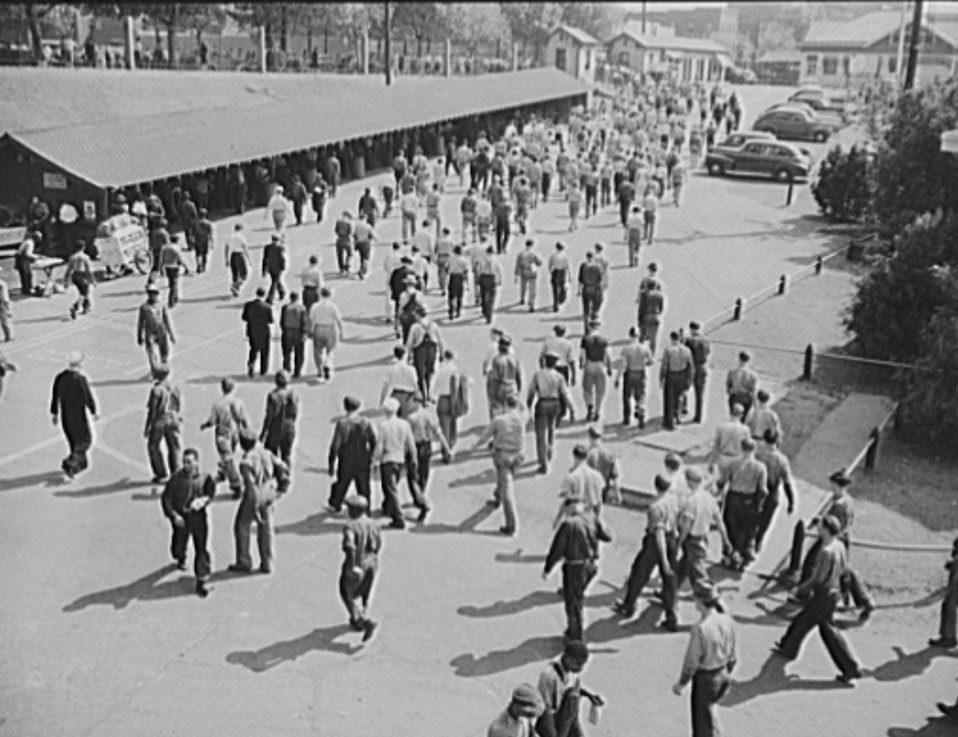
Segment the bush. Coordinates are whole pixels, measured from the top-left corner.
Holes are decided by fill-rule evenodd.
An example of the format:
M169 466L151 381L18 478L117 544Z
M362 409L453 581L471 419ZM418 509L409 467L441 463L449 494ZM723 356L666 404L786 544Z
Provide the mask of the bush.
M873 194L873 157L863 148L853 146L850 150L846 151L839 145L830 150L820 165L817 178L810 187L822 213L829 219L844 222L858 222L870 213Z

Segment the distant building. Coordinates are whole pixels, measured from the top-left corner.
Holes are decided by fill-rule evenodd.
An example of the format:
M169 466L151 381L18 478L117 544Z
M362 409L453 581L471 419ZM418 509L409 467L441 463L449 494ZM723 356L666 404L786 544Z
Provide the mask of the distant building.
M898 53L901 11L881 11L846 23L814 22L799 47L802 55L800 75L802 83L814 82L833 87L871 79L897 80L901 71L898 67ZM936 18L927 17L923 19L918 64L918 81L930 81L936 77L945 78L958 72L958 16L941 16ZM909 21L905 26L904 52L902 64L906 63L911 26Z
M767 51L755 60L753 69L760 83L795 86L799 83L802 60L802 54L799 50L778 49Z
M608 62L614 66L625 67L638 74L666 77L680 82L709 81L721 81L724 77L724 70L732 64L727 48L718 42L709 39L639 34L626 29L607 44Z
M569 25L559 25L550 34L546 48L546 58L550 64L591 85L595 80L595 74L599 53L603 50L601 42L583 30Z
M689 7L665 10L648 10L645 14L647 24L651 22L672 27L676 36L716 40L730 47L738 36L738 10L719 7ZM627 29L641 33L642 12L627 13L626 20ZM652 32L647 25L646 33Z

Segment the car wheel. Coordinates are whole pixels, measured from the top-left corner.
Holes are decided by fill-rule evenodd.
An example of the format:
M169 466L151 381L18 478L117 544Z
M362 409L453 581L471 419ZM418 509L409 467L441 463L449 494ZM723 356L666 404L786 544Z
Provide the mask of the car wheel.
M715 176L719 176L724 175L725 171L724 165L718 162L711 162L708 166L708 171L710 175Z
M813 140L818 143L822 143L826 142L828 138L828 134L823 131L816 131L813 136Z
M773 177L776 181L787 183L792 180L793 176L791 172L787 169L783 167L778 169L774 172Z

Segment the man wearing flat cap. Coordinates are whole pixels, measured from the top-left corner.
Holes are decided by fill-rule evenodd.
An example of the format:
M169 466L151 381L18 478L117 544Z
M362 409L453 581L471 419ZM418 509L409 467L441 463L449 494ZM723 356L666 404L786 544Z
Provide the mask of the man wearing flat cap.
M352 628L363 633L363 642L368 641L372 636L378 624L367 616L368 607L378 567L378 558L382 543L379 526L368 517L369 500L353 491L344 498L350 518L343 527L342 546L344 557L339 582L339 592L349 615L349 623Z
M609 339L599 332L602 323L595 317L588 321L587 333L580 341L580 362L583 396L587 407L586 422L599 421L607 385L607 378L612 377L612 367L609 352Z
M791 622L784 636L773 648L775 652L788 660L797 658L804 639L813 628L817 627L830 657L839 670L836 680L847 684L862 676L861 669L844 636L834 625L833 616L841 595L842 579L847 570L847 552L845 546L838 536L842 533L842 523L838 518L829 514L822 519L820 525L820 544L816 553L813 571L808 579L799 585L795 593L811 595L808 601Z
M519 394L522 389L522 369L513 349L513 341L509 336L503 334L498 338L496 355L490 362L487 377L487 390L489 401L491 418L505 411L505 404L508 397Z
M722 733L714 706L727 692L731 684L731 674L737 663L736 639L732 620L711 583L704 583L695 589L695 604L701 618L692 628L679 680L673 686L673 693L680 695L688 683L692 681L691 704L693 737L711 737Z
M171 345L175 343L175 337L168 308L159 301L160 288L152 281L147 284L146 290L147 300L139 306L137 326L137 342L139 346L145 347L151 372L159 364L168 364L171 352Z
M838 470L829 477L832 491L832 498L823 516L812 519L810 525L819 525L824 517L831 516L838 521L840 528L836 535L843 544L847 555L850 544L850 529L854 520L853 501L847 490L853 480L844 470ZM856 607L860 609L860 621L868 620L874 608L874 604L857 575L846 562L845 571L842 581L843 593L847 592L851 596ZM801 548L804 540L805 529L800 521L796 526L789 571L785 575L793 577L797 571ZM800 580L803 583L808 581L812 575L819 549L824 544L820 537L809 550L802 564ZM794 593L795 600L802 601L810 591L800 586Z
M72 352L67 357L68 367L57 375L53 384L50 408L53 425L60 423L69 446L70 452L69 456L61 462L61 467L68 481L72 479L75 475L88 467L87 454L92 444L92 434L89 422L88 413L93 415L94 419L98 417L97 405L88 380L80 370L84 356L79 352Z
M550 662L541 673L538 683L538 690L544 706L543 712L536 723L536 733L542 737L583 737L583 731L579 721L580 699L585 696L595 708L605 705L605 700L601 695L586 688L581 682L581 675L589 659L589 651L585 643L578 638L566 641L562 655Z
M153 368L154 383L149 393L144 433L147 443L148 456L153 474L152 483L158 484L167 482L170 473L176 473L180 466L182 445L181 438L181 418L182 399L180 389L170 379L170 367L164 364L159 364ZM165 444L169 468L162 452L161 444Z
M559 357L556 353L549 351L541 355L544 365L533 374L527 393L527 407L531 412L534 405L534 420L537 456L540 473L546 473L553 454L554 433L564 402L566 406L571 406L572 402L565 379L555 368Z
M490 725L487 731L487 737L533 737L535 720L542 714L544 707L541 697L534 687L526 682L516 687L512 694L510 702L506 708Z

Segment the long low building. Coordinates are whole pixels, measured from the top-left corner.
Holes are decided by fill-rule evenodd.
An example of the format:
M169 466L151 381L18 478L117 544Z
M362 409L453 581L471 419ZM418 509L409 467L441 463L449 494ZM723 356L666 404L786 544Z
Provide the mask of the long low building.
M0 141L0 201L8 209L22 208L35 195L48 202L53 210L66 200L92 220L107 215L112 193L137 186L155 191L180 186L186 191L192 178L206 179L206 187L226 186L230 167L245 169L248 182L256 166L270 171L294 158L323 163L333 152L342 162L344 178L364 176L366 171L386 166L399 149L420 146L430 155L440 154L450 137L473 139L480 129L497 135L511 119L560 114L586 102L590 86L553 68L469 77L401 77L387 87L381 77L70 69L7 68L0 70L0 123L6 131Z

